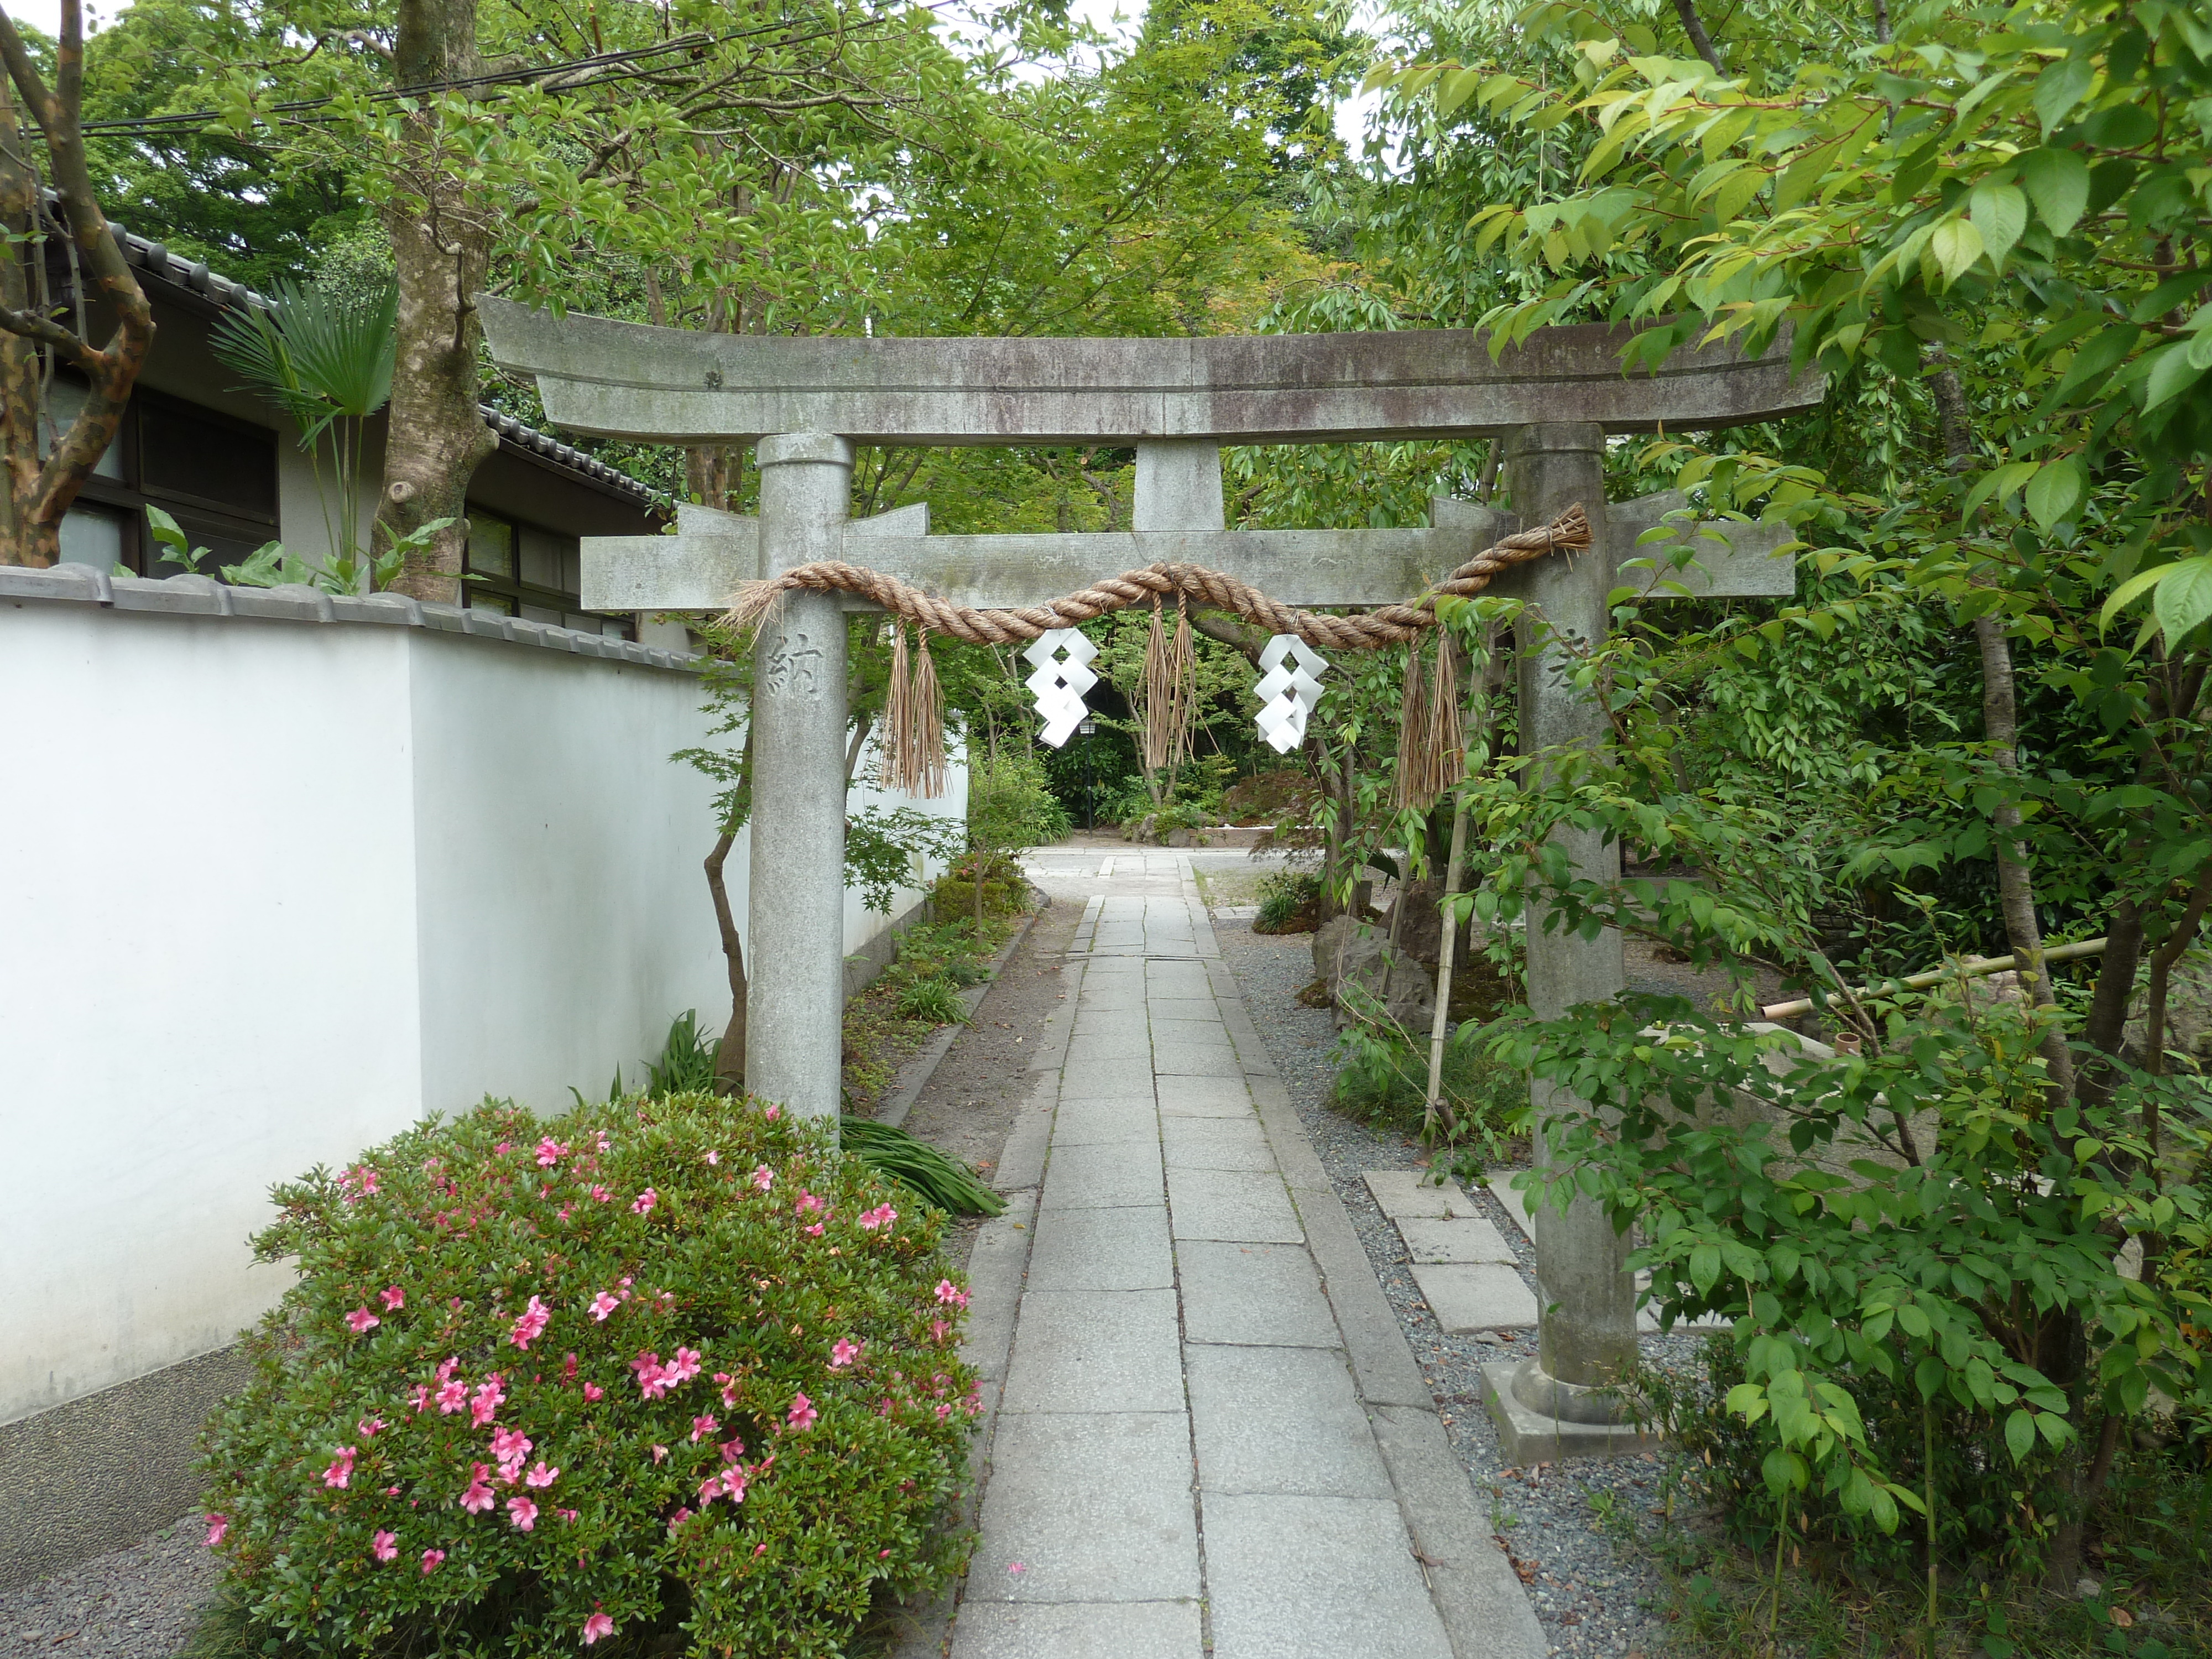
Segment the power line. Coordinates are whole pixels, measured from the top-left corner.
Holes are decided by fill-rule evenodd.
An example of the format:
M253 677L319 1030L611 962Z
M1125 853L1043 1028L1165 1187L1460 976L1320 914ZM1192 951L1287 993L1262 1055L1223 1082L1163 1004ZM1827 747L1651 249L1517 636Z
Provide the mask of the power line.
M653 46L476 76L428 82L368 94L368 101L384 102L489 86L526 84L604 67L629 70L627 73L593 77L597 80L624 79L654 72L645 64L675 52L702 52L721 44L776 33L786 26L774 23L712 36L701 31ZM199 132L219 118L219 111L204 111L84 123L81 130L86 137L152 134L173 131ZM787 44L795 45L879 26L896 20L881 14L849 23L787 37ZM337 100L333 96L285 102L271 106L271 115L303 114L323 109ZM933 12L955 3L957 0L929 0L914 9Z

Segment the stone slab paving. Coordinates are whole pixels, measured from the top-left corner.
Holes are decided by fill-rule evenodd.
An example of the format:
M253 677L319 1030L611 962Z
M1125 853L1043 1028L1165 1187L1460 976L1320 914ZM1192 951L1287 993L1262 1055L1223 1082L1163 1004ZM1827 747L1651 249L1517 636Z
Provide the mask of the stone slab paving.
M1036 1094L1015 1134L1037 1153L1003 1163L1000 1182L1032 1188L978 1241L1000 1253L977 1278L970 1350L989 1374L977 1546L951 1626L951 1659L1535 1659L1544 1638L1443 1433L1410 1354L1222 963L1185 854L1147 850L1032 867L1056 896L1088 898L1065 969L1071 1012L1057 1043L1038 1055ZM1409 1225L1480 1226L1463 1194L1422 1197L1407 1190ZM1486 1240L1449 1231L1434 1235L1438 1271L1490 1271Z

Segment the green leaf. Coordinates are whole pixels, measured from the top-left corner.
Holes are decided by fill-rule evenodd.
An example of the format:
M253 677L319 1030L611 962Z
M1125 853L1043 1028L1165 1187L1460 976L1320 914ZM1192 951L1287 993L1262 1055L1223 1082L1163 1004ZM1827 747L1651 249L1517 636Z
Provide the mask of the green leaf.
M2095 72L2094 61L2084 52L2049 64L2038 78L2033 93L2033 104L2046 136L2080 102L2088 91Z
M1968 220L1954 218L1936 227L1928 246L1943 274L1947 285L1955 282L1982 258L1985 249L1981 232Z
M2045 147L2028 153L2020 161L2021 181L2040 218L2056 236L2069 234L2081 218L2087 202L2090 185L2088 163L2079 153L2069 149Z
M2144 409L2147 413L2194 385L2206 370L2191 362L2192 343L2176 341L2159 349L2147 379Z
M2044 465L2027 484L2024 498L2028 512L2039 528L2047 531L2073 511L2086 494L2086 471L2078 458L2069 456Z
M2153 610L2171 650L2193 629L2212 615L2212 556L2202 556L2179 562L2157 586Z
M1708 1293L1719 1279L1723 1266L1721 1251L1716 1244L1696 1245L1691 1252L1687 1266L1692 1283L1701 1293Z
M2114 617L2143 592L2162 582L2177 570L2178 565L2168 564L2134 575L2123 583L2106 601L2100 614L2100 629L2108 628Z
M1984 182L1975 186L1970 198L1971 221L1982 237L1986 252L1994 268L2001 274L2007 256L2027 227L2027 202L2021 189L2010 184Z
M2016 1463L2021 1462L2033 1448L2036 1437L2033 1414L2026 1410L2014 1410L2007 1416L2004 1430L2006 1443Z
M173 517L157 507L149 505L144 508L149 528L155 539L163 545L182 552L188 549L188 538Z

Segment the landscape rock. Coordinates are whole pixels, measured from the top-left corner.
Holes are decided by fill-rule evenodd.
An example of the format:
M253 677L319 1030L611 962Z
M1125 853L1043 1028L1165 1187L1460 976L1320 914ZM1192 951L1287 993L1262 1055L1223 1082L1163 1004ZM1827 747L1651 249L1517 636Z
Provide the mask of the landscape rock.
M1380 923L1363 922L1344 915L1330 921L1316 932L1312 950L1317 975L1327 983L1336 1008L1336 1024L1340 1030L1353 1023L1355 1016L1346 1006L1346 985L1365 995L1352 999L1367 1008L1369 997L1380 1004L1382 1015L1414 1036L1428 1031L1435 1001L1432 973L1401 951L1392 951Z
M2212 952L2190 951L2176 963L2168 978L2162 1048L2169 1056L2179 1056L2199 1071L2212 1059ZM2148 993L2147 985L2138 986L2130 1002L2124 1033L2124 1054L2131 1062L2142 1063L2148 1035Z

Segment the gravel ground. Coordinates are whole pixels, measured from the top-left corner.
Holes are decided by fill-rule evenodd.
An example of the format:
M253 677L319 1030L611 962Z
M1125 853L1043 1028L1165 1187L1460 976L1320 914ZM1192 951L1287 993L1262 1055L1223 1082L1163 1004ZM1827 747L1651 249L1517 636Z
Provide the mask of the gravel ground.
M196 1626L200 1609L212 1598L217 1561L202 1546L204 1525L194 1514L137 1546L92 1559L0 1598L0 1659L47 1654L68 1659L169 1659L180 1650Z
M1613 1532L1657 1525L1661 1471L1656 1455L1518 1468L1504 1464L1495 1430L1480 1403L1478 1366L1503 1358L1534 1356L1534 1332L1519 1340L1446 1336L1419 1295L1402 1242L1364 1186L1365 1170L1422 1168L1427 1161L1417 1142L1389 1132L1377 1132L1328 1109L1335 1070L1328 1059L1334 1038L1331 1014L1300 1006L1294 994L1314 977L1310 935L1255 936L1246 921L1216 917L1214 929L1263 1039L1421 1364L1450 1438L1479 1492L1490 1497L1494 1522L1528 1588L1554 1654L1656 1659L1665 1645L1659 1571L1641 1550L1617 1546L1592 1504L1611 1504ZM1645 1360L1673 1368L1694 1366L1701 1337L1647 1335L1641 1341ZM1519 1251L1524 1275L1534 1290L1534 1253L1493 1194L1470 1194Z

